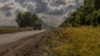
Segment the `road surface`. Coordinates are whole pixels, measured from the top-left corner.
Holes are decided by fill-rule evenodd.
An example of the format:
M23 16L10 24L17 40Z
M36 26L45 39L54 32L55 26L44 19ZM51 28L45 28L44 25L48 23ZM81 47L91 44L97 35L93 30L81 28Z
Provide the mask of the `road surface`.
M40 33L47 31L45 30L38 30L34 31L27 31L15 33L9 34L0 34L0 46L3 45L11 43L19 40L20 39L34 35Z
M49 51L50 47L49 49L47 45L47 48L44 44L48 34L48 31L44 30L40 30L42 31L35 31L23 32L11 34L5 34L7 35L3 34L5 35L0 35L0 40L1 44L6 44L2 46L0 48L0 56L49 56ZM2 37L2 41L1 39ZM7 44L8 43L10 44Z

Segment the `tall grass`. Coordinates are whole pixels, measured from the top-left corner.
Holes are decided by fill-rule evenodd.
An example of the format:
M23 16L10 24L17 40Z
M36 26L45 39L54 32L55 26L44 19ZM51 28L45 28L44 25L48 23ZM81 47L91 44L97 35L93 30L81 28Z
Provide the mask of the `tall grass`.
M7 28L3 27L5 28L0 28L0 34L4 34L11 33L19 32L32 30L33 29L29 27L27 28L20 28L16 27L12 28Z
M95 28L91 27L80 27L76 28L72 27L67 27L69 28L63 28L57 29L51 32L51 33L53 33L48 36L51 38L46 41L49 45L50 43L53 51L53 56L100 56L100 27Z

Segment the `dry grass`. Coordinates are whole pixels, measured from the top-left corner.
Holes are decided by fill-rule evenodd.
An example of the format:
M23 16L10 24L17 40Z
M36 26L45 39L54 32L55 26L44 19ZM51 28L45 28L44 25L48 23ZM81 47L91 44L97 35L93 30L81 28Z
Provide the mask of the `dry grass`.
M26 31L32 30L33 29L29 27L27 28L21 28L16 27L12 28L0 28L0 34L2 34L13 33L17 32Z
M50 39L49 38L46 42L51 45L53 51L53 55L56 56L100 56L100 27L95 28L91 27L80 27L76 28L72 27L67 27L69 28L63 28L57 29L50 33L53 33L49 35Z

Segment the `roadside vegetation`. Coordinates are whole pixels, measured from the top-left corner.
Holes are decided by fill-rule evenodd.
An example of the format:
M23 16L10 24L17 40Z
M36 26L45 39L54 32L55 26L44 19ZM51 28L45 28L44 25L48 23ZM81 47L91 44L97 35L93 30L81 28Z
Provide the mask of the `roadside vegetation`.
M18 27L9 26L7 27L8 26L4 27L0 27L0 34L12 33L25 31L36 30L38 30L36 29L40 30L41 28L41 20L39 20L38 16L35 14L31 12L22 12L24 13L19 13L16 18L16 22L18 23ZM38 28L39 28L40 29L38 29Z
M50 45L51 45L52 51L53 56L100 56L100 27L95 27L97 28L91 27L87 26L89 27L74 27L60 28L52 31L48 37L50 38L46 40L46 43Z
M26 31L30 31L34 29L30 27L24 28L15 27L13 28L14 27L10 28L2 27L4 28L0 28L0 34L4 34L11 33L19 32Z
M23 28L26 27L32 27L37 23L35 22L39 21L39 19L37 15L31 12L25 12L23 13L19 13L16 18L16 22L18 23L19 27Z
M84 6L81 6L78 10L77 8L77 12L76 10L72 15L65 19L65 21L59 26L63 27L70 26L76 27L81 26L94 26L95 27L100 26L100 3L99 5L100 1L100 0L84 0Z
M52 51L52 55L55 56L100 56L100 3L99 5L100 1L100 0L84 0L84 6L82 6L70 16L67 18L65 20L60 26L60 28L56 29L51 31L49 35L47 40L46 41L47 44L51 45Z

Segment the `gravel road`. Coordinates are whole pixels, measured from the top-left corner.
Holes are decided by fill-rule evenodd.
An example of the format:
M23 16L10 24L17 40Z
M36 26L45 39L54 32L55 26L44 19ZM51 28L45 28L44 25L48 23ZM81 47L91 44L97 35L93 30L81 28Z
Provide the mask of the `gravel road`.
M20 39L34 35L40 33L47 31L45 30L38 30L34 31L27 31L15 33L9 34L0 34L0 46L3 45L5 45L19 40Z

